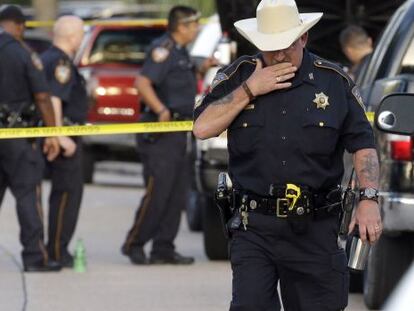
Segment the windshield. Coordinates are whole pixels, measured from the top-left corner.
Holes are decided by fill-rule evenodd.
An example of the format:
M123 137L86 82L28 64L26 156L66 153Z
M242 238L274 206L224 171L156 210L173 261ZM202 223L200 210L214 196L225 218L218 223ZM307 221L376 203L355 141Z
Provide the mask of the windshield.
M89 62L90 64L111 63L117 63L134 64L139 65L143 63L145 57L145 53L150 43L156 38L162 35L165 31L162 29L120 29L118 30L106 30L101 32L97 38L91 50Z

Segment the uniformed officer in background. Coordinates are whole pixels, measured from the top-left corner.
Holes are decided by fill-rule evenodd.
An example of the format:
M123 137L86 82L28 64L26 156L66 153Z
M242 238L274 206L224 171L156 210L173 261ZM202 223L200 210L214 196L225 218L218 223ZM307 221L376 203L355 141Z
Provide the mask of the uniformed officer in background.
M55 126L55 119L42 64L38 56L27 47L22 41L25 19L21 9L16 6L10 5L0 8L0 85L1 127L16 127L35 126L36 115L30 111L30 107L34 101L46 126ZM43 162L40 146L36 140L23 139L0 139L0 188L3 195L5 187L9 187L16 200L18 218L21 230L20 239L23 246L22 258L25 271L53 271L60 270L60 264L49 259L44 243L43 213L41 203L41 193L40 186L43 170ZM59 145L56 138L44 138L43 152L47 154L47 160L52 161L59 153Z
M361 26L355 25L350 25L341 31L339 39L341 46L342 51L351 63L352 67L350 68L349 73L354 80L355 81L361 73L365 72L368 62L373 51L373 40Z
M49 226L47 246L50 258L60 262L65 267L71 267L73 263L73 256L68 252L68 247L76 227L83 190L82 141L80 137L62 136L58 138L62 153L53 161L49 163L52 185L49 200ZM52 96L52 102L55 112L57 126L66 125L80 125L86 123L87 111L87 95L84 80L73 63L73 59L82 41L84 33L82 20L75 16L62 16L56 21L53 31L53 45L41 55Z
M188 183L186 156L187 134L183 132L138 136L138 147L143 165L145 182L147 187L146 193L136 214L133 226L128 233L122 249L123 254L127 255L133 264L144 264L148 262L142 246L150 240L153 240L150 263L190 264L195 260L191 257L185 257L175 251L174 240L178 232L182 210L186 202ZM170 10L168 20L168 30L166 34L152 43L143 67L137 82L137 87L145 106L141 121L157 121L188 120L192 118L192 109L197 90L196 69L190 58L186 46L195 39L199 29L199 22L200 14L194 9L184 6L176 6Z
M322 13L299 14L294 0L262 0L257 8L257 17L236 22L236 29L261 51L257 56L243 56L217 74L211 90L195 108L194 135L202 139L216 136L228 128L229 170L234 188L234 214L228 223L231 230L230 255L233 273L233 294L230 310L281 310L281 304L277 291L279 281L284 310L297 311L343 310L347 304L348 275L345 251L337 245L341 194L338 189L344 169L342 160L344 149L354 154L354 164L361 189L360 200L350 227L351 231L358 223L361 239L373 243L379 239L382 225L377 201L379 168L373 133L364 111L364 107L357 88L350 78L337 66L312 54L305 48L308 37L307 31L320 20Z

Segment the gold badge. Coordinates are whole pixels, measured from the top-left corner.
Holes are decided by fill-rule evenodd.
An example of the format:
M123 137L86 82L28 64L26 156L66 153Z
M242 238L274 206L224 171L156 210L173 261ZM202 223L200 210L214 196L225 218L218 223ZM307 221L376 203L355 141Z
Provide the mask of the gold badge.
M315 94L315 98L313 101L316 105L317 109L323 109L325 110L328 105L329 107L329 103L328 101L329 97L327 96L322 92L321 93Z
M70 80L71 74L71 69L70 64L62 62L61 62L56 66L55 71L55 77L57 81L61 84L65 84L66 83Z
M165 61L169 55L169 50L163 47L158 47L154 49L153 50L151 56L152 56L152 60L156 63L160 63Z
M41 60L37 54L37 53L32 52L34 53L31 53L31 58L32 62L36 69L40 70L39 71L43 70L43 65Z

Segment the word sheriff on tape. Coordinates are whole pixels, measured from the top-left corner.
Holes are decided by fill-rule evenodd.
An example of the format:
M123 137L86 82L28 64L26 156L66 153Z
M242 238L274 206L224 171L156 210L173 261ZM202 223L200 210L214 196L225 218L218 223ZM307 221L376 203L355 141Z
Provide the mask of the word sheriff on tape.
M77 136L100 135L122 134L135 133L155 133L170 132L191 131L193 126L193 121L175 121L173 122L148 122L136 123L114 124L92 125L69 126L55 127L15 128L6 128L0 129L0 139L27 138L45 137L64 136Z

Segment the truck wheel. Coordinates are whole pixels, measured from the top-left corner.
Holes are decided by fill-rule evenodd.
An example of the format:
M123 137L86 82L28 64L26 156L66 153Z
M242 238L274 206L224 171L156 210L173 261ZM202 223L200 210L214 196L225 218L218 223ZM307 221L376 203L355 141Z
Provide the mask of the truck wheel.
M84 148L82 156L83 156L82 160L83 164L83 170L84 182L87 183L91 183L93 182L93 178L95 161L92 151L90 149Z
M228 259L228 244L223 231L220 218L218 209L215 204L212 196L205 196L205 203L203 210L203 219L204 243L206 253L207 257L211 260L223 260Z
M205 197L195 190L191 189L188 193L188 196L186 208L186 214L188 225L191 231L202 231L202 213L205 203Z
M364 276L364 284L363 288L364 296L364 300L367 307L371 309L379 309L383 304L411 263L412 253L411 244L409 238L405 235L401 235L397 237L393 237L382 235L380 239L372 248L369 256L366 270Z

